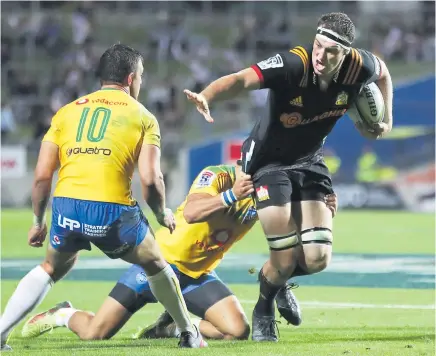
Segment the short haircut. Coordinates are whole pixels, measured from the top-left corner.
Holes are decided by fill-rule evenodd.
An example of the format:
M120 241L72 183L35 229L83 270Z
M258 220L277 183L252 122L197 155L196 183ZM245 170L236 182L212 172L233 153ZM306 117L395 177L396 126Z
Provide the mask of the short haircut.
M318 27L329 29L335 32L346 39L351 43L355 40L355 25L348 16L344 13L336 12L332 12L334 13L330 13L322 15L318 22Z
M106 50L100 58L100 59L97 71L97 75L100 79L101 82L123 83L129 74L137 70L138 62L143 60L143 56L136 50L128 46L121 44L115 44Z

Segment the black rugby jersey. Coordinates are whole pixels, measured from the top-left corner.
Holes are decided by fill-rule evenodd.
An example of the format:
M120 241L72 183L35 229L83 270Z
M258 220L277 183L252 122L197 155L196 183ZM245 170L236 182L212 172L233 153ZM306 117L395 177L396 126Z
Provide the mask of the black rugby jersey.
M312 62L312 45L307 46L298 46L285 53L280 53L252 66L260 78L262 89L266 88L270 89L268 100L269 110L269 115L259 119L244 144L242 149L243 167L245 172L252 174L258 169L268 164L292 165L298 162L308 160L320 153L324 140L333 128L339 118L342 117L356 98L363 86L377 80L381 74L380 62L376 56L365 50L352 48L350 52L346 57L340 69L331 82L327 90L323 91L319 88L317 76L314 72Z

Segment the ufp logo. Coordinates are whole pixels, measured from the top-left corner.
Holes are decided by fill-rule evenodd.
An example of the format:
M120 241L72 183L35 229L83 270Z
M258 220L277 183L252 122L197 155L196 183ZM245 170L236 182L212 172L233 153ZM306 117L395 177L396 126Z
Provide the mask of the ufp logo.
M80 228L81 225L80 224L78 221L63 217L59 214L58 219L58 225L64 228L68 228L67 227L72 231L75 229L73 228Z

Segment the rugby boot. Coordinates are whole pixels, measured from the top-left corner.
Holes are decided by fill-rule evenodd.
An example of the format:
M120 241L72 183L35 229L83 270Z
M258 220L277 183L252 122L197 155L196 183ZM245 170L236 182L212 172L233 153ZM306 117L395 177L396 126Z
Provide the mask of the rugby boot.
M206 342L203 338L200 332L196 326L194 324L194 327L196 335L188 331L181 332L180 336L180 340L178 346L181 348L204 348L208 346Z
M256 315L255 311L253 311L252 318L252 340L259 342L278 342L278 337L277 333L278 331L277 322L274 315L270 316L271 315Z
M7 344L13 332L13 330L5 339L1 338L0 343L0 350L1 352L6 351L12 351L12 348Z
M132 335L132 339L148 339L171 338L179 337L179 333L173 319L167 311L166 311L160 315L156 322L139 330L139 331Z
M6 351L12 351L12 349L9 345L5 344L1 344L0 349L1 352Z
M22 338L31 338L39 336L56 328L59 327L56 322L57 313L60 309L65 308L72 308L72 303L65 301L46 311L33 316L24 324L22 331Z
M302 321L301 310L298 301L293 293L290 289L298 288L298 284L294 283L287 284L281 288L275 298L278 310L281 316L289 323L295 326L300 325Z

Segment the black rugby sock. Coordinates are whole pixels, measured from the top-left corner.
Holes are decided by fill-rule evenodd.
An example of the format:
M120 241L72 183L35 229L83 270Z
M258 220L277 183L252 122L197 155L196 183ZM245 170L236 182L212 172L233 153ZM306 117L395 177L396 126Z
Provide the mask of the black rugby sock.
M282 285L274 285L269 282L266 278L263 273L263 269L261 269L259 273L260 291L259 299L254 309L256 315L274 315L274 300L276 296Z

